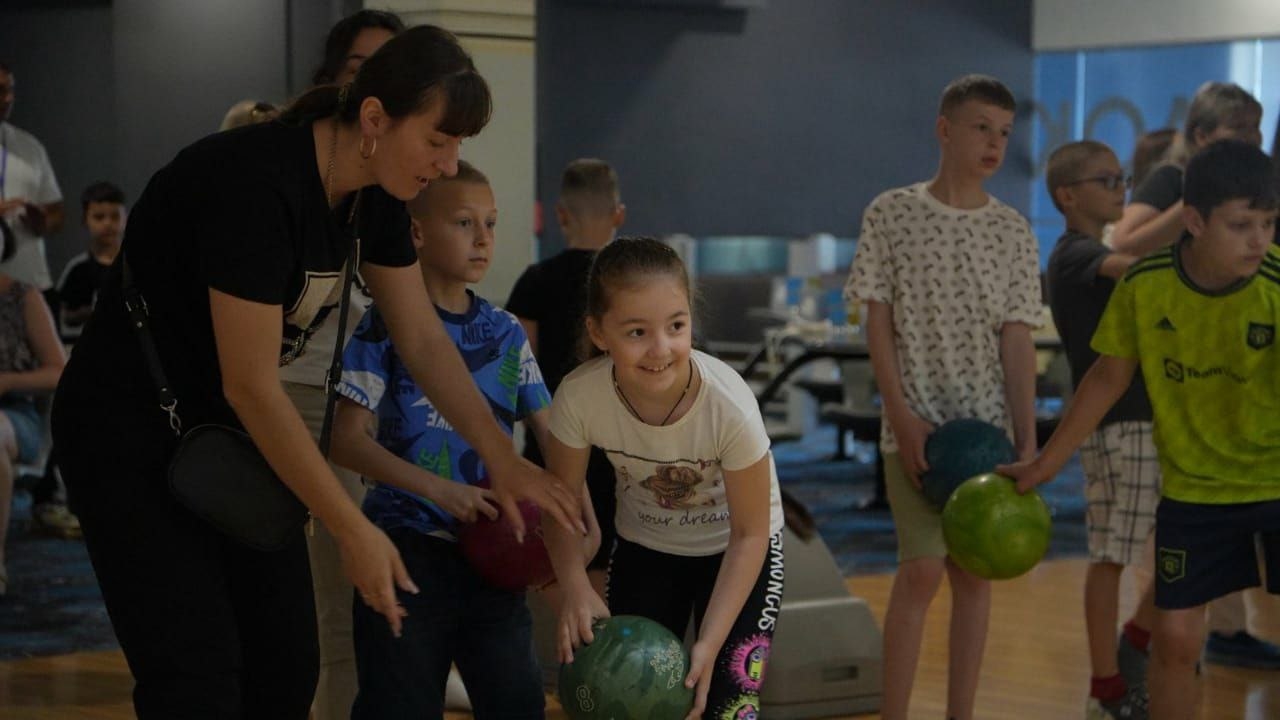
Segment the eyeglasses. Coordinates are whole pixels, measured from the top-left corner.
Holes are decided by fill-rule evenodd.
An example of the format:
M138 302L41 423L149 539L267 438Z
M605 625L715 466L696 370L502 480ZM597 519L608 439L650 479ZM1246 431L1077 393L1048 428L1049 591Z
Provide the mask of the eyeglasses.
M1133 180L1132 176L1120 175L1107 175L1080 179L1070 182L1064 184L1068 186L1091 182L1098 182L1105 190L1114 190L1120 187L1127 189L1131 189L1133 185Z

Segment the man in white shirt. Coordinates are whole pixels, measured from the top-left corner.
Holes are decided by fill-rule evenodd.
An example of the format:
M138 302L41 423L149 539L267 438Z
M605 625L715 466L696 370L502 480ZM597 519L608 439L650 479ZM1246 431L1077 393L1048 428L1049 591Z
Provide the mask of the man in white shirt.
M6 249L7 258L0 266L0 271L43 290L50 289L52 282L46 259L44 236L57 232L63 224L63 205L61 192L44 147L34 136L7 122L15 101L15 79L12 69L0 62L0 216L11 232L3 233L7 242L11 237L17 248L12 254Z

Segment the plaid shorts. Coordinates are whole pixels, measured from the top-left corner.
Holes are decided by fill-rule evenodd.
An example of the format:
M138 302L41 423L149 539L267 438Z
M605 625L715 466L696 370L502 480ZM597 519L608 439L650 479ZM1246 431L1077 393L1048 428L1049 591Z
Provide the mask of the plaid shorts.
M1122 421L1104 425L1090 435L1080 449L1080 457L1084 472L1089 554L1092 562L1108 562L1126 565L1140 564L1144 558L1144 547L1154 528L1156 510L1160 497L1160 468L1152 434L1152 423L1148 421Z

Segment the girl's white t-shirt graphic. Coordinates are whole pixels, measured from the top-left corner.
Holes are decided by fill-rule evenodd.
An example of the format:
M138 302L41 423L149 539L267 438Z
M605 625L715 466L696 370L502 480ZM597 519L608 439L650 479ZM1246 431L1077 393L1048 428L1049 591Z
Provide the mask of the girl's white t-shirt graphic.
M683 417L667 426L650 426L633 417L613 389L611 359L606 356L589 361L567 375L553 397L549 428L559 441L573 448L601 447L615 468L617 505L615 521L619 536L653 550L682 556L703 556L723 552L728 545L730 527L723 472L747 468L769 453L770 443L753 393L737 372L721 361L695 349L691 356L703 382L691 407ZM782 530L783 520L776 470L770 456L770 535Z

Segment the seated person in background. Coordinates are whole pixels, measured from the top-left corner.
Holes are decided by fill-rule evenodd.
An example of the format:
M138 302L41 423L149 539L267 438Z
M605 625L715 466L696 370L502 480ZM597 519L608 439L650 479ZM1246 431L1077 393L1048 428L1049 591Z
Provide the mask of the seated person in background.
M102 278L118 253L127 215L124 192L107 181L93 183L81 195L82 221L89 237L89 249L69 260L56 284L58 301L58 331L64 343L73 344L80 334L93 309Z
M39 289L0 273L0 597L7 592L7 573L5 568L4 541L8 526L17 464L33 462L40 454L43 435L41 417L36 405L35 394L52 392L56 387L66 360L65 352L56 332L48 305Z

